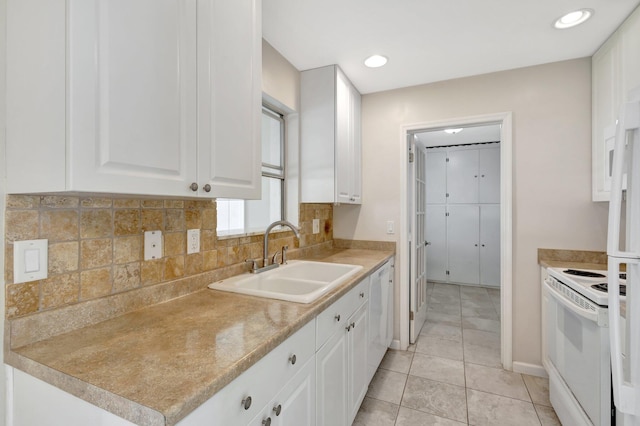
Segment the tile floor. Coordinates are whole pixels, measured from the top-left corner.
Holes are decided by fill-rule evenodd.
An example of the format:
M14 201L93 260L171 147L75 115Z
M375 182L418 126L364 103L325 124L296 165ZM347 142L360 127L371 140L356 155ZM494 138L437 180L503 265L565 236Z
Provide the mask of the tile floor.
M495 426L560 425L548 398L548 380L502 370L500 360L500 290L442 284L429 283L427 320L415 345L411 345L408 351L388 351L369 387L366 397L353 425L375 426L392 425L400 426L427 425L450 426L461 425Z

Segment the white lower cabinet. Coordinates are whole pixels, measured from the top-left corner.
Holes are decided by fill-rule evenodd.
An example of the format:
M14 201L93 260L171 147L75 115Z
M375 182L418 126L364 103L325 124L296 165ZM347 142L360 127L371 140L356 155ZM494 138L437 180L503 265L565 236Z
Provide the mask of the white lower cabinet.
M282 400L287 400L286 389L296 381L304 381L303 367L314 358L315 322L312 320L290 337L190 414L177 424L181 426L228 425L250 425L255 424L254 420L261 416L266 420L271 415L264 415L272 410L271 404L276 401L279 395L283 396ZM298 423L296 418L289 424L305 424L303 419ZM312 381L313 371L309 370L307 374ZM305 410L292 409L293 413ZM272 420L277 417L273 412Z
M364 398L369 383L367 370L369 277L367 278L343 297L318 316L317 337L325 336L327 327L334 331L325 342L317 341L316 345L320 347L316 354L316 386L317 404L316 425L336 426L351 425Z

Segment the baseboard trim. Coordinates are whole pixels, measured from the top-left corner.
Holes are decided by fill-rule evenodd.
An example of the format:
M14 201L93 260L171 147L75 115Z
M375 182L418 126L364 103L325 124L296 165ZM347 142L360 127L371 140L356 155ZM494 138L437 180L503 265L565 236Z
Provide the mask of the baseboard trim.
M538 365L527 363L514 361L512 365L513 365L513 371L519 373L527 374L528 375L546 378L549 377L545 369L542 365Z
M400 341L399 339L393 339L389 347L390 349L397 350L401 350Z

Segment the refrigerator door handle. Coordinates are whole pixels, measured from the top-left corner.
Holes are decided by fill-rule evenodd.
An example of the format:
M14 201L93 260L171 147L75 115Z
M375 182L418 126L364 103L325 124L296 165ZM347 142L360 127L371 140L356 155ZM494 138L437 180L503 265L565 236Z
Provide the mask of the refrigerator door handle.
M624 373L622 345L622 328L620 323L623 319L620 315L619 280L620 264L626 263L628 273L630 268L635 268L636 272L640 272L640 259L632 259L608 257L608 308L612 377L612 383L615 404L618 410L626 415L635 416L640 416L640 360L637 356L629 358L629 381L625 380ZM637 332L625 334L630 340L627 346L631 354L638 354L640 339ZM637 316L640 309L640 299L634 300L628 297L627 303L632 302L634 306L626 306L626 315L633 315ZM628 326L634 323L627 321Z

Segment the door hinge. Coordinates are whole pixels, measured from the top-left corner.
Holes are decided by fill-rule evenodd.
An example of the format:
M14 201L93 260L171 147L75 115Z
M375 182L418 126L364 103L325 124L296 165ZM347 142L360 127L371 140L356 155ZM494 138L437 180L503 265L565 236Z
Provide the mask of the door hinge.
M446 270L446 275L450 275L450 271L448 270Z
M414 320L414 312L412 311L410 311L410 318L408 319L413 320Z
M448 198L450 196L449 193L446 193L446 197Z
M449 162L450 161L449 158L446 158L446 162Z
M414 161L414 154L415 153L411 152L409 154L409 163L413 163Z
M447 217L450 215L449 212L446 212L445 215Z

